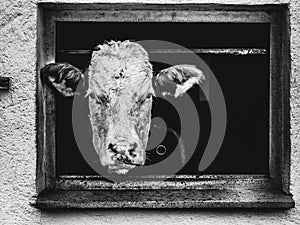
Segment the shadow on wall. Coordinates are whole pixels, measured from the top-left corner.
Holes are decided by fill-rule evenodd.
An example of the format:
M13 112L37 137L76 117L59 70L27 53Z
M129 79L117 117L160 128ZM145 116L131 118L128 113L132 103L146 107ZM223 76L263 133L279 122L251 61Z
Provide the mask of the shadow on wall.
M289 218L289 214L296 209L285 210L267 209L145 209L103 209L99 210L87 209L52 209L50 210L42 210L42 224L90 224L101 223L101 225L106 224L146 224L203 224L250 224L298 224L296 219Z

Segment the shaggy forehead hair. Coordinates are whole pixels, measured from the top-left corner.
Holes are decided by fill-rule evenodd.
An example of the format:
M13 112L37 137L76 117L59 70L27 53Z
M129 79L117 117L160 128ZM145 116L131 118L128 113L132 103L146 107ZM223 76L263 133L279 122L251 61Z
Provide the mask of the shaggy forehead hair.
M108 55L106 56L113 55L111 56L116 55L122 58L138 58L142 60L148 60L148 54L143 47L139 44L135 42L131 42L127 40L122 42L120 41L111 41L101 45L98 45L95 49L94 54L97 55Z
M112 89L120 91L124 91L128 92L138 88L140 93L143 92L151 91L152 87L150 82L152 78L152 67L150 63L148 54L142 46L134 42L132 42L128 41L119 42L111 41L102 45L98 45L93 53L88 73L89 81L89 91L97 92L101 90L102 91L107 92Z

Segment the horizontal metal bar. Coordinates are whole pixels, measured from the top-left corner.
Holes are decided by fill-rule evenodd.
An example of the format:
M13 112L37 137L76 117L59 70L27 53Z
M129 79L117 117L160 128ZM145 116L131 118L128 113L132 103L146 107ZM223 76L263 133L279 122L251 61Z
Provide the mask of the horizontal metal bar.
M150 53L156 53L163 54L176 53L174 54L181 53L187 53L206 54L220 54L239 55L263 55L267 53L267 50L265 49L253 48L220 48L208 49L203 48L199 49L184 50L178 49L156 49L150 50Z
M188 54L192 53L201 54L207 54L220 55L218 54L225 55L263 55L267 54L267 50L266 49L256 48L209 48L198 48L196 49L185 50L179 49L153 49L149 50L150 55L151 54ZM91 54L93 50L58 50L58 53L74 55L82 55Z

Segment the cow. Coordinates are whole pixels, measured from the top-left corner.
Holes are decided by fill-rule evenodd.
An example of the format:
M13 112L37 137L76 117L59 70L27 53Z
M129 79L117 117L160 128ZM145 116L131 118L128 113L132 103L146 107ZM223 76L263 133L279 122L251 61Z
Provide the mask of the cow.
M178 98L186 93L193 85L198 85L204 81L205 77L201 70L193 65L176 65L162 70L154 77L153 70L147 51L141 45L136 42L125 40L127 41L111 41L97 46L94 50L88 67L84 72L68 63L51 63L42 68L41 73L42 82L52 88L56 93L65 97L71 97L81 94L87 98L89 109L89 116L92 133L92 141L94 148L99 156L100 162L102 166L107 167L109 172L113 174L124 175L137 166L144 166L146 159L146 148L148 140L151 118L151 113L153 98ZM85 93L79 93L77 86L83 79L86 85Z

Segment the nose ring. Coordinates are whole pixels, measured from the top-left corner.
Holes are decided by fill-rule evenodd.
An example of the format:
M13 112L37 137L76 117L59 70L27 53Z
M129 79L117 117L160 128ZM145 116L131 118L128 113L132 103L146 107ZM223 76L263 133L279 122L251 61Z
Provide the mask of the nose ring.
M162 156L163 155L167 154L166 153L166 147L163 145L159 145L158 147L157 145L156 152L157 154Z

